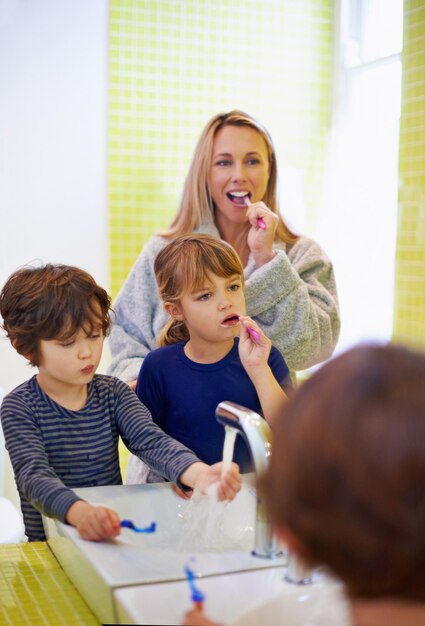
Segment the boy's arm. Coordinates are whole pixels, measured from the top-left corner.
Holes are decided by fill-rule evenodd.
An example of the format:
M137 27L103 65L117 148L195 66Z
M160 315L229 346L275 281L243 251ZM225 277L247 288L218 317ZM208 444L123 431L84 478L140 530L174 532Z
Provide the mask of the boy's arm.
M269 364L269 359L271 347L271 342L256 323L248 317L240 317L240 327L239 354L242 363L256 390L260 402L264 417L271 426L280 416L284 403L286 402L287 396L275 376ZM247 331L247 327L256 331L257 335L255 337Z
M241 486L241 479L236 465L222 478L221 476L221 463L210 466L200 461L198 457L185 446L165 433L154 423L148 410L123 382L116 380L115 407L115 416L120 434L125 444L131 452L140 458L157 472L185 488L205 490L213 482L219 482L218 493L219 499L233 499Z
M120 531L119 518L115 512L105 507L94 506L83 500L58 477L50 463L41 432L33 411L19 395L12 393L3 400L1 408L1 421L6 445L12 465L17 486L22 497L40 513L75 526L83 539L100 540L116 537ZM26 528L27 535L37 531L31 525Z
M73 490L64 485L51 466L40 429L32 410L18 395L13 392L3 399L1 410L1 421L6 445L12 465L17 486L22 498L29 502L35 509L46 516L58 519L63 522L68 522L67 516L69 511L73 506L82 501Z

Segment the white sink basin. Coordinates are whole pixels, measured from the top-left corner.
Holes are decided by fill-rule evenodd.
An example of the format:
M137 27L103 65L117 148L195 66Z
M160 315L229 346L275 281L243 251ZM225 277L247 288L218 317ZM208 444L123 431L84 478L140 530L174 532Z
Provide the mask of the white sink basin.
M278 567L285 563L284 557L271 560L253 556L256 498L250 483L253 477L245 477L242 491L233 502L226 504L203 501L183 500L174 494L169 484L158 484L86 488L74 490L82 497L93 504L103 504L117 511L122 519L129 519L141 527L149 526L153 520L158 524L154 534L140 534L128 529L123 529L119 538L113 541L99 543L82 540L74 528L44 517L48 542L65 571L85 598L102 623L113 623L117 621L112 591L116 589L168 581L185 580L184 568L189 562L196 574L204 577L240 571Z
M340 583L322 573L316 576L313 584L302 586L287 583L284 579L286 567L273 568L242 572L197 580L197 586L205 595L205 611L211 619L226 626L349 626L349 618L346 603ZM114 594L117 613L117 623L162 626L181 623L185 611L191 608L190 592L187 583L181 581L170 583L129 587L115 590Z

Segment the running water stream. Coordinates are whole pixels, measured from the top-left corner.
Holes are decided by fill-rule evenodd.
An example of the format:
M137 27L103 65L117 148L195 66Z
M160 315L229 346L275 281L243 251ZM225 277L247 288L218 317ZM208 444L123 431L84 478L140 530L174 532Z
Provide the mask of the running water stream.
M223 456L222 477L230 469L233 458L234 447L235 443L235 439L237 435L237 431L225 425L225 436L223 450Z
M208 497L203 496L195 491L184 512L181 517L189 524L181 534L178 543L178 549L188 548L193 551L195 547L200 551L204 551L214 546L214 551L244 549L248 548L253 540L253 526L242 519L235 518L232 514L232 503L218 502L216 494L217 482L208 489ZM237 431L225 425L225 436L223 448L223 457L222 476L231 468Z

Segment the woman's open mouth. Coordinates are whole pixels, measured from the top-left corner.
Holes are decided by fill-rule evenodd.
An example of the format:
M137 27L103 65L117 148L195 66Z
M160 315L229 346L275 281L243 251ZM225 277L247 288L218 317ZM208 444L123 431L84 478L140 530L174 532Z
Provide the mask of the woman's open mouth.
M246 199L246 198L249 200L251 196L250 192L244 191L236 191L234 192L229 192L226 194L230 201L238 206L244 207L247 206Z

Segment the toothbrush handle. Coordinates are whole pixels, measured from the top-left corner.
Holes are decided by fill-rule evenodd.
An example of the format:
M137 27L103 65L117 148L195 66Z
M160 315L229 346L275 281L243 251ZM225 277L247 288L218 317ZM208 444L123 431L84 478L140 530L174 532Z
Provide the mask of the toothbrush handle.
M258 340L261 338L259 333L255 330L249 327L246 327L247 332L255 339Z
M265 230L267 229L266 223L264 221L261 217L258 217L257 220L257 224L260 229ZM247 206L251 206L252 203L248 197L245 197L245 203Z

